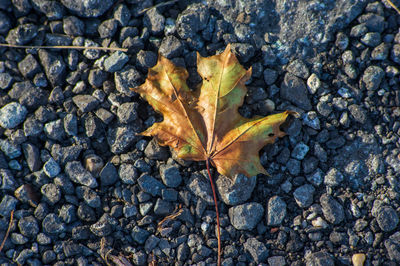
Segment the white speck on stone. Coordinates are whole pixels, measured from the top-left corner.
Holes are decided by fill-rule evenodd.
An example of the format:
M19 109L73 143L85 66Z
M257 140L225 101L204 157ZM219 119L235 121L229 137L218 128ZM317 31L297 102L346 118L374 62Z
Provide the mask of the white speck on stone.
M315 94L317 91L321 86L321 82L317 75L314 73L312 73L307 80L307 87L308 89L311 94Z

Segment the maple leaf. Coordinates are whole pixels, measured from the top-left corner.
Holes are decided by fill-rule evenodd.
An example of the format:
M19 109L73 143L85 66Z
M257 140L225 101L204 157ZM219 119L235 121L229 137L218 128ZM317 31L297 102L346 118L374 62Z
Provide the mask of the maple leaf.
M247 70L242 67L228 45L223 53L203 59L197 52L197 64L198 72L203 80L199 90L192 91L185 82L189 75L186 69L175 65L165 57L159 55L157 64L149 70L145 83L133 90L139 93L158 112L162 114L164 118L162 122L156 123L140 134L155 137L160 145L168 145L176 151L179 158L197 161L206 161L208 176L209 176L215 204L217 224L218 252L218 260L217 265L221 265L222 249L221 245L219 216L216 193L209 167L209 163L216 167L219 173L232 179L236 174L241 173L249 177L266 172L260 163L258 155L260 149L267 144L274 142L277 137L281 137L286 134L278 128L285 122L288 116L297 113L289 111L264 117L257 116L250 119L242 117L237 110L242 105L247 91L245 83L251 76L251 68Z
M179 158L196 161L210 161L220 174L233 178L236 174L241 173L247 176L254 176L260 173L267 174L260 162L258 154L260 149L266 145L274 142L277 137L281 137L286 134L278 128L286 121L287 117L295 112L289 111L264 117L257 116L250 119L242 117L237 110L242 104L247 91L245 83L251 76L251 68L247 70L240 64L228 45L223 53L209 57L201 57L197 52L197 64L198 72L203 80L200 89L192 91L185 82L189 75L185 68L176 66L168 59L160 55L157 64L149 70L145 83L133 90L138 93L158 112L162 114L164 118L162 122L156 123L140 134L155 137L160 145L168 145L176 151Z

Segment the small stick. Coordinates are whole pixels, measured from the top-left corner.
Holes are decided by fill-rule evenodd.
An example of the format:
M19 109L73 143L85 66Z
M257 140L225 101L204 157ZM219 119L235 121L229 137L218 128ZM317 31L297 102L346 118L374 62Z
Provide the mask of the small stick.
M206 164L207 170L209 177L213 193L213 196L215 205L217 222L217 228L218 252L218 260L217 265L220 266L221 264L221 247L220 228L220 223L218 207L217 201L216 192L213 181L212 176L210 172L209 161L209 160L207 157Z
M400 15L400 9L390 0L386 0L393 9L395 9Z
M10 44L0 43L0 47L16 48L29 49L77 49L86 50L86 49L95 50L115 51L129 52L127 48L120 48L104 47L88 46L90 47L82 46L32 46L18 45Z
M10 217L9 225L4 238L0 246L0 252L1 252L4 246L7 239L12 226L13 220L14 209L13 211L12 209Z

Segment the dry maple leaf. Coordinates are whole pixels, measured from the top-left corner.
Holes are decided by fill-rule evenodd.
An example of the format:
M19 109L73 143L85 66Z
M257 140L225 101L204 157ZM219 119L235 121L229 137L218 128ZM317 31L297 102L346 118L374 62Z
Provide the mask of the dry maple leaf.
M155 137L160 145L168 145L176 151L179 158L196 161L210 161L220 174L233 178L236 174L241 173L247 176L252 176L266 172L259 160L258 151L267 144L273 143L277 137L281 137L286 134L278 128L293 112L289 111L264 117L257 116L250 119L242 117L237 110L242 104L247 91L245 83L251 76L251 69L245 70L240 64L228 45L222 54L204 58L197 54L197 64L198 72L203 80L201 87L195 91L191 91L186 83L188 73L186 69L175 65L168 59L160 55L157 64L149 70L145 83L133 90L138 93L158 112L162 114L164 118L162 122L156 123L140 134Z

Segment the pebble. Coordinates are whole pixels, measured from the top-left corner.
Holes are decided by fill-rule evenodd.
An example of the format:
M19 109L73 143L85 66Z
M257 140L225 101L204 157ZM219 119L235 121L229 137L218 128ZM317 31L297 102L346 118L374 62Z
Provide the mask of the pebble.
M159 53L165 57L169 59L170 59L181 56L183 52L183 46L180 40L176 37L172 35L171 35L164 37L159 48Z
M113 218L110 217L109 214L106 213L102 216L101 216L99 220L95 223L90 226L90 231L95 235L99 237L103 237L107 236L111 234L113 230L112 221Z
M112 38L115 34L118 28L118 21L113 18L105 20L104 21L100 23L97 30L100 36L100 38Z
M306 79L310 76L309 71L307 67L302 60L298 59L297 59L293 61L288 65L286 70L290 73L298 77L304 79Z
M49 122L44 125L44 131L47 137L48 137L51 139L60 141L65 137L64 124L62 119L60 119L53 121Z
M291 102L297 106L307 111L311 110L311 103L309 99L307 94L307 90L306 86L303 81L299 78L289 73L285 74L284 80L281 85L280 93L280 97Z
M121 164L119 168L118 174L122 182L126 184L131 185L135 184L137 181L138 175L139 175L137 170L133 165L129 164Z
M345 219L343 206L336 200L331 196L327 194L323 194L320 198L320 203L322 207L322 211L326 220L329 222L333 224L338 224L340 223Z
M72 100L74 103L79 109L81 111L84 113L92 111L98 106L99 102L94 96L90 95L77 95L73 97Z
M244 249L250 253L256 263L261 263L267 260L268 255L269 253L267 248L264 243L263 243L259 241L255 238L248 238L244 244Z
M40 49L38 53L41 64L44 68L46 75L47 78L53 86L60 86L64 84L66 73L66 65L64 62L63 58L59 55L52 53L45 49Z
M400 244L400 232L395 232L397 233L392 234L389 238L384 241L384 245L386 249L388 256L391 260L393 260L398 263L400 262L399 252Z
M395 229L397 226L399 222L399 217L397 213L392 207L388 206L380 206L376 211L376 219L381 230L385 232L389 232Z
M14 159L18 157L22 154L20 147L21 146L14 143L7 139L0 139L0 150L10 159Z
M7 73L0 73L0 89L5 90L10 88L13 83L14 79L13 78L10 74L6 72Z
M129 60L129 57L124 53L120 51L117 51L115 52L105 59L104 63L104 67L105 71L113 73L114 72L121 70L124 66Z
M314 73L313 73L308 77L307 82L307 86L308 90L311 94L315 94L321 86L321 82L318 76Z
M368 91L369 90L376 90L378 89L385 74L383 73L385 73L383 69L377 66L370 66L368 67L367 67L363 74L362 79Z
M297 188L293 193L293 195L297 204L302 208L306 208L310 206L313 202L313 196L315 192L315 188L311 185L307 184Z
M93 18L98 17L102 15L114 5L115 1L116 0L108 0L102 1L100 5L99 2L94 1L84 2L78 2L78 3L72 0L61 0L61 3L72 13L85 18Z
M174 209L173 205L169 202L161 199L157 199L156 203L154 206L154 214L162 216L166 216L171 214L172 213Z
M324 265L325 266L333 266L336 264L332 255L326 252L322 251L319 252L309 254L306 258L306 266L312 266L316 265L320 266Z
M357 254L353 254L352 259L353 266L364 266L364 263L366 259L366 255L362 253L355 253Z
M161 196L161 190L165 188L165 186L160 182L150 175L145 174L141 176L140 176L137 181L142 191L143 191L152 195L153 196Z
M263 72L263 74L264 80L267 85L271 85L274 84L277 79L278 75L277 71L274 70L269 68L266 68Z
M105 166L102 169L99 174L102 186L109 186L115 184L115 183L118 179L119 178L117 170L113 164L109 162L107 162Z
M0 215L4 217L9 217L11 213L12 210L15 210L16 206L17 206L18 200L12 196L8 195L4 195L0 203Z
M5 39L7 43L11 44L20 45L24 45L28 43L37 36L38 32L38 28L36 25L29 23L25 24L24 24L17 26L17 27L10 30L7 35Z
M91 154L84 157L84 165L86 170L87 170L94 176L98 176L100 172L103 168L104 164L103 159L99 156L95 154Z
M134 67L130 66L127 66L121 70L114 73L114 75L115 87L117 91L124 94L128 96L133 96L136 94L130 89L136 87L142 84L142 74L139 73Z
M20 72L24 77L28 79L32 79L35 75L41 72L41 68L39 64L35 58L32 54L28 54L23 60L18 63L18 68Z
M140 130L139 128L135 127L132 125L122 125L124 126L114 127L116 128L110 127L110 128L107 133L107 140L111 150L114 154L120 154L124 152L134 144L137 140L139 138L136 133Z
M256 185L257 180L257 176L249 177L242 174L238 174L232 179L225 176L220 175L216 181L216 185L221 197L225 204L229 205L233 205L233 206L241 204L248 200L251 196L254 189Z
M121 104L118 108L117 115L120 122L126 124L138 119L138 113L137 115L138 105L139 107L138 103L134 102L129 102Z
M10 129L16 127L24 121L28 112L26 108L22 105L16 102L12 102L3 106L0 110L0 126L4 128Z
M162 180L164 184L168 187L176 188L177 187L181 184L182 180L182 176L181 175L178 167L172 164L166 164L168 165L164 165L160 166L160 175Z
M292 157L298 160L303 160L308 152L309 151L309 147L305 144L303 142L299 142L294 148L291 154Z
M273 196L275 197L270 198L268 202L267 211L267 222L269 226L279 226L283 221L286 216L287 212L286 206L287 208L287 206L285 202L282 198L278 196Z
M143 22L145 26L149 29L151 34L155 35L159 35L164 32L165 19L158 11L158 10L154 8L155 9L151 9L145 13Z
M46 233L50 235L60 234L65 232L66 231L66 227L65 225L60 218L60 217L53 213L49 213L43 220L42 223L42 227Z
M23 235L30 238L34 238L39 232L39 226L36 220L33 216L26 216L28 217L24 217L18 221L18 227L22 235Z
M343 182L344 178L343 174L338 170L336 168L333 168L329 169L324 178L324 184L328 186L333 187L338 186Z
M132 231L131 234L132 238L139 244L144 244L147 239L150 235L150 233L143 229L137 226L135 226Z
M198 4L193 4L188 6L179 16L176 21L176 26L178 35L183 39L193 38L199 31L205 29L210 16L208 8L202 4Z
M72 161L67 163L65 167L65 171L71 180L76 183L93 188L97 187L97 185L98 185L96 180L89 171L86 170L79 161Z
M188 181L187 184L188 189L194 194L198 197L205 201L207 204L212 205L214 204L213 196L210 183L209 182L203 175L198 173L194 173Z
M261 220L264 213L264 209L261 204L254 202L250 202L252 203L247 203L229 208L228 212L231 223L237 230L250 230L254 229Z
M369 32L365 34L360 40L362 43L370 47L374 47L378 46L381 42L381 34L377 32Z

